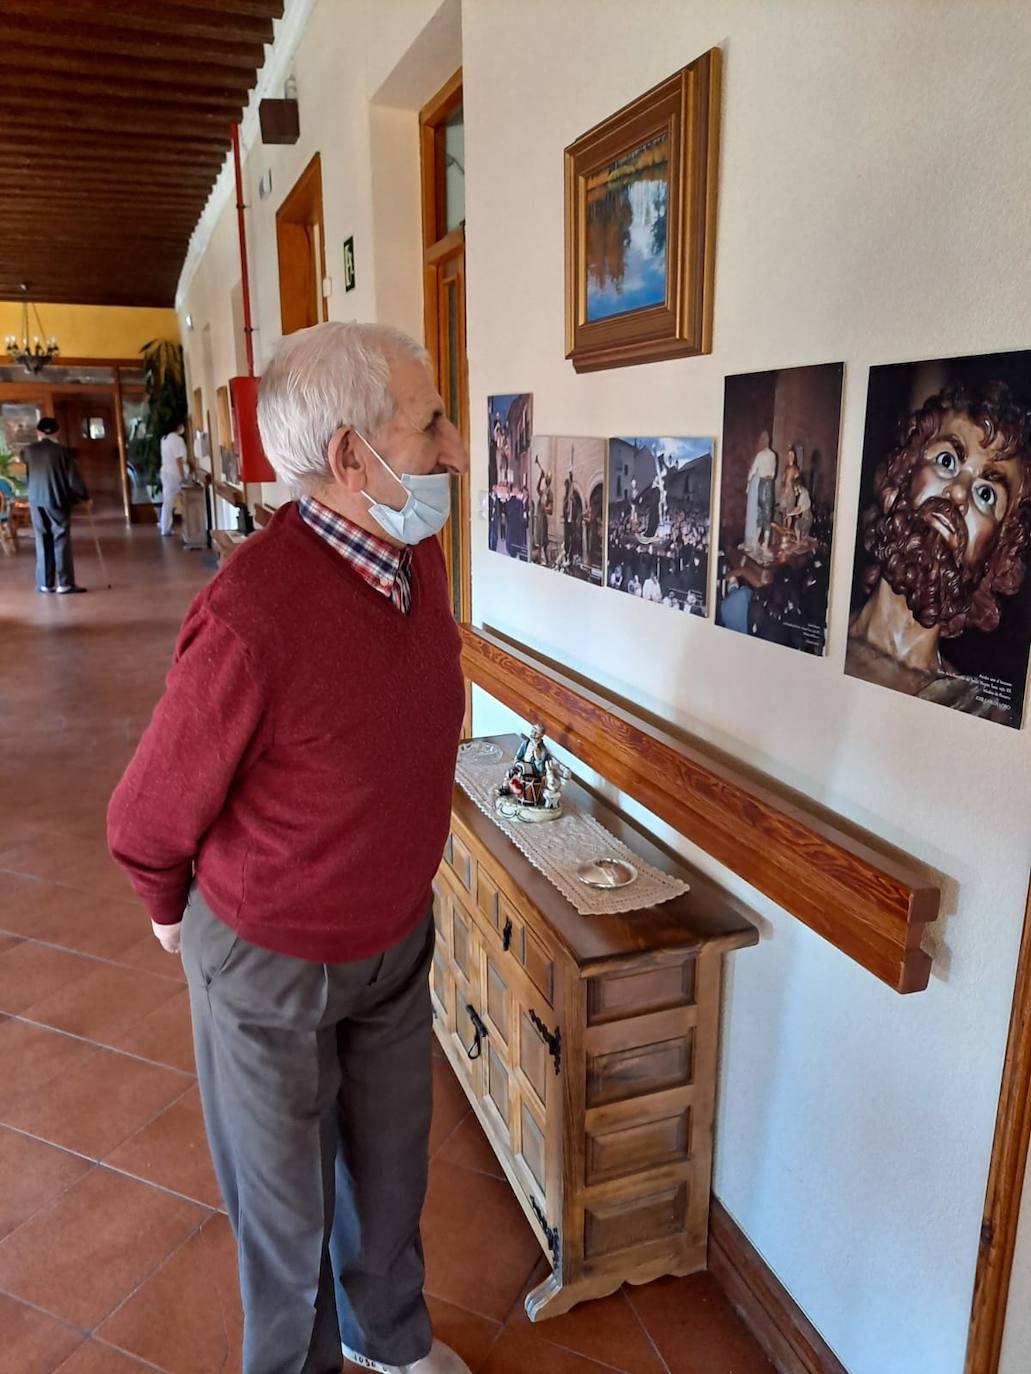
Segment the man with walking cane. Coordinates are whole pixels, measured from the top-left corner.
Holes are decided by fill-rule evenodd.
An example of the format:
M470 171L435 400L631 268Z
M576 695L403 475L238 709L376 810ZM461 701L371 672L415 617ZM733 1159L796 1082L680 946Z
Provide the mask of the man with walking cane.
M71 537L71 510L78 501L92 504L71 452L56 441L58 422L50 417L42 417L37 424L38 439L21 452L27 471L28 499L36 546L36 587L38 592L59 594L80 593L86 590L75 583Z

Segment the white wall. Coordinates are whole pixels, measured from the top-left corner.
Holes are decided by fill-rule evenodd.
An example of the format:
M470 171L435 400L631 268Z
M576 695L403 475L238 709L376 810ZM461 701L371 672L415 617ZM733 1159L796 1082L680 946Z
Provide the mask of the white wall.
M331 285L325 311L329 319L378 319L421 334L422 305L418 111L461 63L459 0L316 0L286 68L296 81L301 135L296 145L263 145L258 138L243 159L255 364L259 374L282 336L275 213L316 152L321 156L326 270ZM200 378L199 342L202 325L211 319L216 349L216 387L237 371L232 356L217 351L217 340L233 330L227 284L240 276L234 193L226 198L208 247L193 275L180 284L178 307L181 323L191 314L195 330L183 330L190 374ZM348 293L343 288L343 242L352 235L355 241L356 287ZM263 484L261 498L274 506L289 496L283 485ZM272 176L272 193L262 201L257 190L266 172Z
M842 359L847 363L830 649L823 662L488 553L485 522L475 522L474 613L778 777L949 875L955 884L955 908L940 924L935 976L927 993L902 999L764 900L765 941L733 958L727 996L718 1131L717 1193L853 1374L960 1374L985 1181L1031 844L1031 739L842 676L868 365L875 362L1028 346L1030 30L1022 3L710 0L466 1L464 14L470 377L475 490L485 486L485 397L492 392L533 391L539 433L719 434L725 373ZM714 44L726 57L713 355L579 377L563 359L563 147L594 123ZM481 708L477 729L498 717Z
M846 373L830 646L822 662L488 553L485 523L474 523L475 618L508 631L795 787L949 876L948 908L935 937L935 974L928 992L902 999L729 875L719 875L760 909L764 941L732 959L725 1008L716 1187L723 1201L853 1374L960 1374L990 1143L1031 847L1031 743L1018 734L842 676L868 365L1028 345L1030 173L1026 153L1031 36L1022 0L798 0L778 5L747 0L465 0L462 28L466 115L468 315L474 494L486 484L485 403L491 391L532 390L539 433L719 433L725 373L845 359ZM726 58L713 355L579 377L563 359L563 147L591 125L715 43ZM259 368L280 334L274 210L317 148L322 152L331 316L419 321L415 113L454 66L456 0L319 0L295 55L303 139L294 149L254 148L246 163ZM212 319L216 369L231 365L229 208L181 303L196 323ZM359 288L344 297L339 260L341 239L355 234ZM1031 1306L1031 1236L1019 1260L1013 1310ZM1004 1374L1027 1374L1019 1335L1008 1339ZM477 699L477 726L494 729L506 716ZM273 197L258 203L256 185L265 166L273 168Z

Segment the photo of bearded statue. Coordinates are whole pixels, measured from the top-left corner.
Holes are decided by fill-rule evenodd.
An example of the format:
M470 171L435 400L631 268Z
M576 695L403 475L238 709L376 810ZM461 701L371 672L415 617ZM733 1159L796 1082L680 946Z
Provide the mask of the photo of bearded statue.
M853 676L1018 729L1021 723L1031 641L1031 581L1025 578L1031 535L1031 352L1024 352L871 368L868 398L860 519L845 672Z

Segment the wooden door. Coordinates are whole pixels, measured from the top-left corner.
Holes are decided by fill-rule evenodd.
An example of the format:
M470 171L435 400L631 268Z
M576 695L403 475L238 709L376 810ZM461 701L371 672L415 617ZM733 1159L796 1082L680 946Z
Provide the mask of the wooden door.
M316 153L278 210L276 218L282 328L284 335L321 322L325 319L323 288L325 265L321 166L320 157Z
M77 464L92 498L97 516L110 516L123 513L121 465L113 400L111 396L101 392L81 395L56 397L54 409L60 428L59 441L74 452Z

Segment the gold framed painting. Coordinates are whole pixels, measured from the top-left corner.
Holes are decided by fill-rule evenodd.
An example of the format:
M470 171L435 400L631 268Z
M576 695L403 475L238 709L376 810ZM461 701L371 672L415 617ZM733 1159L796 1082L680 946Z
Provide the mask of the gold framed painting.
M714 48L580 137L565 150L566 271L566 353L578 373L711 352L720 90L720 50Z

